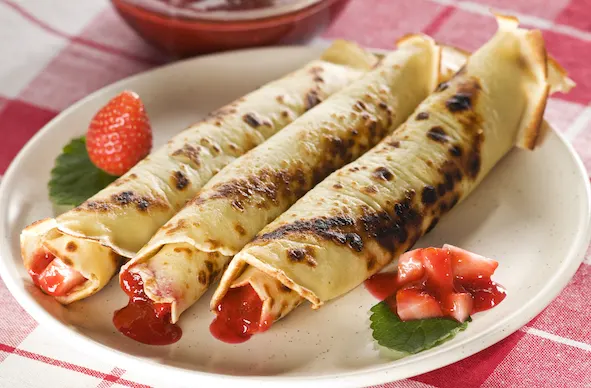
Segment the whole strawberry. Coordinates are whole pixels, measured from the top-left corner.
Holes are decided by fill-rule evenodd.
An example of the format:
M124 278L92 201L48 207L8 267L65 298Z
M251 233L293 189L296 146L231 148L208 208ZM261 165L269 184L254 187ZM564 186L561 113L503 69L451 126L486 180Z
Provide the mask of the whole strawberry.
M86 146L88 154L92 163L102 170L112 175L121 176L150 153L152 145L152 133L150 124L143 104L135 92L125 91L109 101L93 118L88 129L86 137Z

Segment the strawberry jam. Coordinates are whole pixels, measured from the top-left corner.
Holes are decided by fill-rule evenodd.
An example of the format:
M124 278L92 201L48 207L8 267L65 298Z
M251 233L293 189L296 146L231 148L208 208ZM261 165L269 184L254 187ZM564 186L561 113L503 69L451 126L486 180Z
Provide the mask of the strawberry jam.
M55 259L55 256L49 252L43 249L39 249L35 254L31 262L31 266L28 270L28 272L36 286L39 286L39 278L40 276L51 262Z
M34 283L38 287L47 294L53 296L65 296L73 289L77 286L83 284L87 279L80 273L64 263L63 261L44 249L40 249L35 253L28 272Z
M211 334L216 338L224 342L235 344L247 341L252 335L267 330L272 323L272 319L264 319L260 323L262 308L262 302L256 292L251 285L246 285L239 287L229 289L217 307L217 316L211 324L210 329Z
M472 314L490 309L500 303L506 296L505 289L490 278L498 266L498 262L446 244L443 248L433 248L417 249L406 253L400 257L397 271L377 274L365 281L365 285L371 294L382 300L386 300L391 309L397 313L402 320L421 319L442 316L447 316L462 322Z
M368 291L376 298L381 300L385 300L389 296L396 293L396 292L400 287L397 281L397 272L385 272L383 273L378 273L374 275L365 281L365 286Z
M139 342L150 345L168 345L176 342L182 337L182 330L178 325L171 323L171 305L167 303L155 303L145 294L143 282L139 274L126 271L122 274L121 281L121 287L129 297L129 302L127 306L119 310L114 313L113 322L117 329L123 334Z

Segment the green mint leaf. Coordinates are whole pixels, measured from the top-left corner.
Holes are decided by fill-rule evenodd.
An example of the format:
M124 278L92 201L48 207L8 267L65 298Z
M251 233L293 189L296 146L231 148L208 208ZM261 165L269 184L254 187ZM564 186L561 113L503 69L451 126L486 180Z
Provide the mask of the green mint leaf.
M371 308L371 326L373 337L378 344L395 352L397 358L416 353L432 348L445 342L453 338L460 331L467 329L467 324L471 319L461 323L449 318L436 318L406 321L401 321L399 317L392 311L386 302L381 302Z
M63 148L62 152L56 159L54 167L51 172L51 178L48 184L49 190L49 196L54 205L59 207L68 206L76 207L114 181L117 177L110 175L96 167L90 160L85 145L85 137L74 139Z

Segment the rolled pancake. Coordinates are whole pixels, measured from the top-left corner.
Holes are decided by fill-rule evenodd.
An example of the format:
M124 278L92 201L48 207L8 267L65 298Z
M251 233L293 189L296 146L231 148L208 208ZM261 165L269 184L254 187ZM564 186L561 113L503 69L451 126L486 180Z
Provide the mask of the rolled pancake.
M339 40L325 51L321 58L282 78L270 83L216 111L171 139L167 144L154 152L113 183L78 207L55 218L37 222L24 229L21 235L22 257L27 270L35 272L43 271L48 264L44 258L49 251L62 264L73 270L65 275L81 274L86 280L64 293L51 291L47 286L44 290L54 295L62 303L69 303L86 297L101 289L116 272L122 259L133 257L155 232L191 199L203 185L223 167L278 132L309 109L358 78L375 65L378 59L352 43ZM38 282L36 274L33 281Z
M519 29L516 18L498 16L499 29L492 39L472 55L452 79L440 85L435 92L425 100L401 127L356 161L332 174L266 227L236 255L225 272L211 302L211 308L216 309L231 290L250 285L263 304L256 321L261 331L288 313L304 299L309 300L314 308L353 289L411 247L424 234L436 226L439 219L470 193L505 154L516 144L522 148L533 149L538 136L549 89L546 52L540 31ZM555 70L556 90L566 91L572 83Z
M384 57L374 69L294 122L286 129L228 166L209 182L190 203L161 228L137 256L122 268L120 277L123 285L126 272L141 275L143 291L154 303L171 305L171 322L176 322L182 312L199 299L234 255L268 223L284 211L306 192L336 169L354 160L377 143L407 118L421 101L435 88L438 79L440 50L430 38L417 35L401 40L396 51Z

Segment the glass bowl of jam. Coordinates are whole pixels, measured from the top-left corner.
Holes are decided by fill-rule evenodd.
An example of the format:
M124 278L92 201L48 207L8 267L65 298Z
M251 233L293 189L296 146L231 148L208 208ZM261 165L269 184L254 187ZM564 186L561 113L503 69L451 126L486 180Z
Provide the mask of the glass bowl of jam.
M184 57L205 53L250 47L270 45L301 43L311 39L325 28L338 16L349 0L111 0L118 12L131 27L148 42L174 56Z

